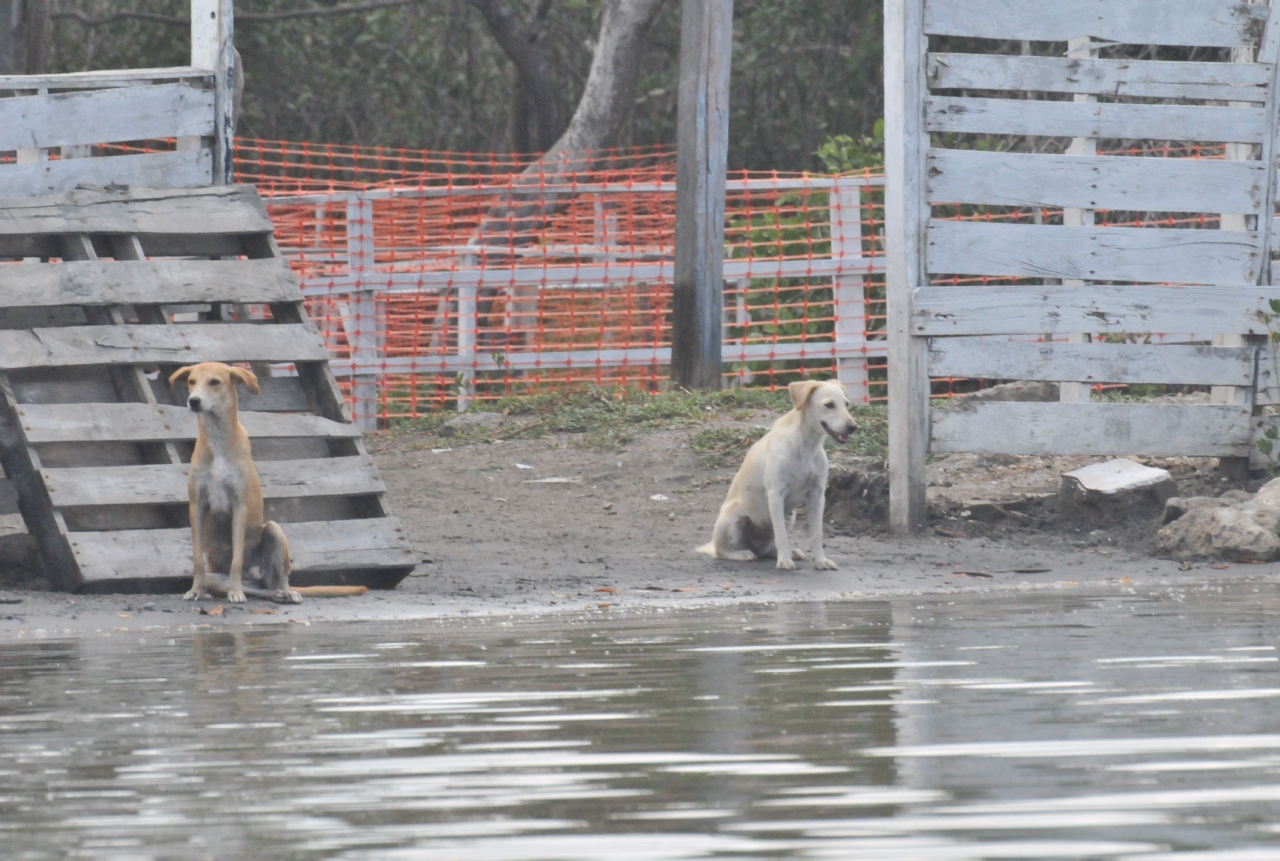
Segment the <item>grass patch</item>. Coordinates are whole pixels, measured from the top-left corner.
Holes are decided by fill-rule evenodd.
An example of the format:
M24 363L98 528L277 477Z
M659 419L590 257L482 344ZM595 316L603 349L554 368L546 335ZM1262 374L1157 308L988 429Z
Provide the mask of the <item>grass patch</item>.
M690 448L701 457L701 464L707 468L737 466L745 456L750 447L768 431L764 428L754 427L704 429L696 434L690 444Z
M593 448L608 448L628 442L638 432L699 426L709 420L730 417L741 421L760 409L779 415L791 408L788 392L743 388L711 392L678 390L653 394L630 388L593 387L520 397L506 398L480 406L477 411L506 413L510 422L496 432L478 431L467 438L472 441L539 437L557 433L580 434L579 444ZM735 463L764 431L756 428L709 429L695 436L694 448L710 465ZM861 428L845 448L864 456L883 457L887 444L887 420L885 407L853 407L851 411ZM395 423L394 427L432 433L456 414L445 412Z
M696 434L690 444L692 450L702 456L702 464L708 468L738 466L750 447L767 432L765 428L757 427L706 428ZM828 453L838 450L848 451L860 456L882 459L887 456L887 411L884 407L852 407L850 411L860 428L843 447L830 438L823 440Z

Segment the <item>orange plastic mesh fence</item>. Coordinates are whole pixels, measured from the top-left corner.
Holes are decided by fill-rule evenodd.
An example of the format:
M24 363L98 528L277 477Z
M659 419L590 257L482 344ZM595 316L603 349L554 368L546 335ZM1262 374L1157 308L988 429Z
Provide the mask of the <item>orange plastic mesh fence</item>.
M267 203L280 247L302 280L310 312L323 332L357 420L365 424L572 384L625 385L657 390L669 376L675 208L675 152L661 146L608 151L572 162L504 154L437 153L412 150L239 139L235 161L237 181L256 184ZM845 383L855 403L885 400L883 174L872 170L843 176L772 172L732 172L727 182L723 359L727 384L777 387L804 376L835 376ZM934 218L1061 224L1062 210L1008 207L934 206ZM1096 211L1098 226L1217 228L1212 215ZM1223 158L1221 146L1150 146L1111 153L1151 157ZM981 380L935 379L935 398L978 388ZM949 278L934 283L1013 283L1011 278ZM168 140L136 147L104 146L103 151L173 148ZM1188 334L1156 334L1145 338L1185 340Z
M657 390L669 375L675 213L675 154L661 147L612 151L575 162L545 162L529 170L530 159L510 156L431 153L241 140L237 152L237 180L256 184L266 200L280 247L302 279L310 311L329 343L339 379L350 380L353 409L383 420L486 399L537 392L569 383L620 384ZM883 328L882 177L736 172L729 177L726 210L724 369L731 384L777 386L811 374L840 376L856 402L883 398Z

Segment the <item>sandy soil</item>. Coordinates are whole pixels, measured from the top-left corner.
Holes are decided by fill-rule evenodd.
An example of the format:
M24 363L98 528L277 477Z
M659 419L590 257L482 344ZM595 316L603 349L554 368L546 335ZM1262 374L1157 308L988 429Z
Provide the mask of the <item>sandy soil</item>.
M643 432L627 445L604 452L583 447L570 435L474 445L411 432L375 433L368 440L390 492L391 503L425 562L397 590L344 599L312 599L295 608L264 604L224 605L221 615L202 615L216 605L184 603L179 596L78 596L45 592L40 581L11 574L0 590L0 639L125 632L158 628L437 617L442 615L559 612L615 613L723 602L765 602L868 598L909 593L1025 589L1073 589L1098 583L1124 590L1144 584L1211 584L1226 578L1277 581L1280 565L1191 565L1151 558L1140 538L1154 534L1155 521L1094 525L1057 522L1048 509L987 524L964 516L968 501L1035 497L1055 491L1060 470L1091 460L950 456L930 465L930 493L936 528L910 540L889 537L872 503L885 484L877 466L840 453L833 458L834 474L855 475L866 494L845 507L833 506L826 548L841 570L816 572L804 562L795 572L777 571L771 561L732 564L698 555L692 549L706 541L733 469L706 468L689 446L693 430ZM1229 488L1211 461L1182 459L1168 463L1187 493Z

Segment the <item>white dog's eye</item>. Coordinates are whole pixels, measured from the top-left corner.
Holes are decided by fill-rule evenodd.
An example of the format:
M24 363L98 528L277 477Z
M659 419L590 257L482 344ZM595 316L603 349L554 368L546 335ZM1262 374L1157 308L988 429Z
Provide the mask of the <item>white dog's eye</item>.
M834 408L835 404L834 401L829 401L824 404L826 408L830 409Z

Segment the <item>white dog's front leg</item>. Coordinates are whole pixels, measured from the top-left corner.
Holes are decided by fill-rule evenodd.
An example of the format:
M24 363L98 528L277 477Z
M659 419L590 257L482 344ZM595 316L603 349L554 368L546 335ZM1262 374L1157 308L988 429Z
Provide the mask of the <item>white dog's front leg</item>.
M777 569L795 569L795 564L792 557L792 549L790 545L785 510L785 502L783 494L770 489L767 494L769 510L774 534L774 540L777 557Z
M810 491L807 507L811 545L815 568L820 569L834 570L838 568L835 562L826 557L823 546L823 528L825 497L825 480Z

